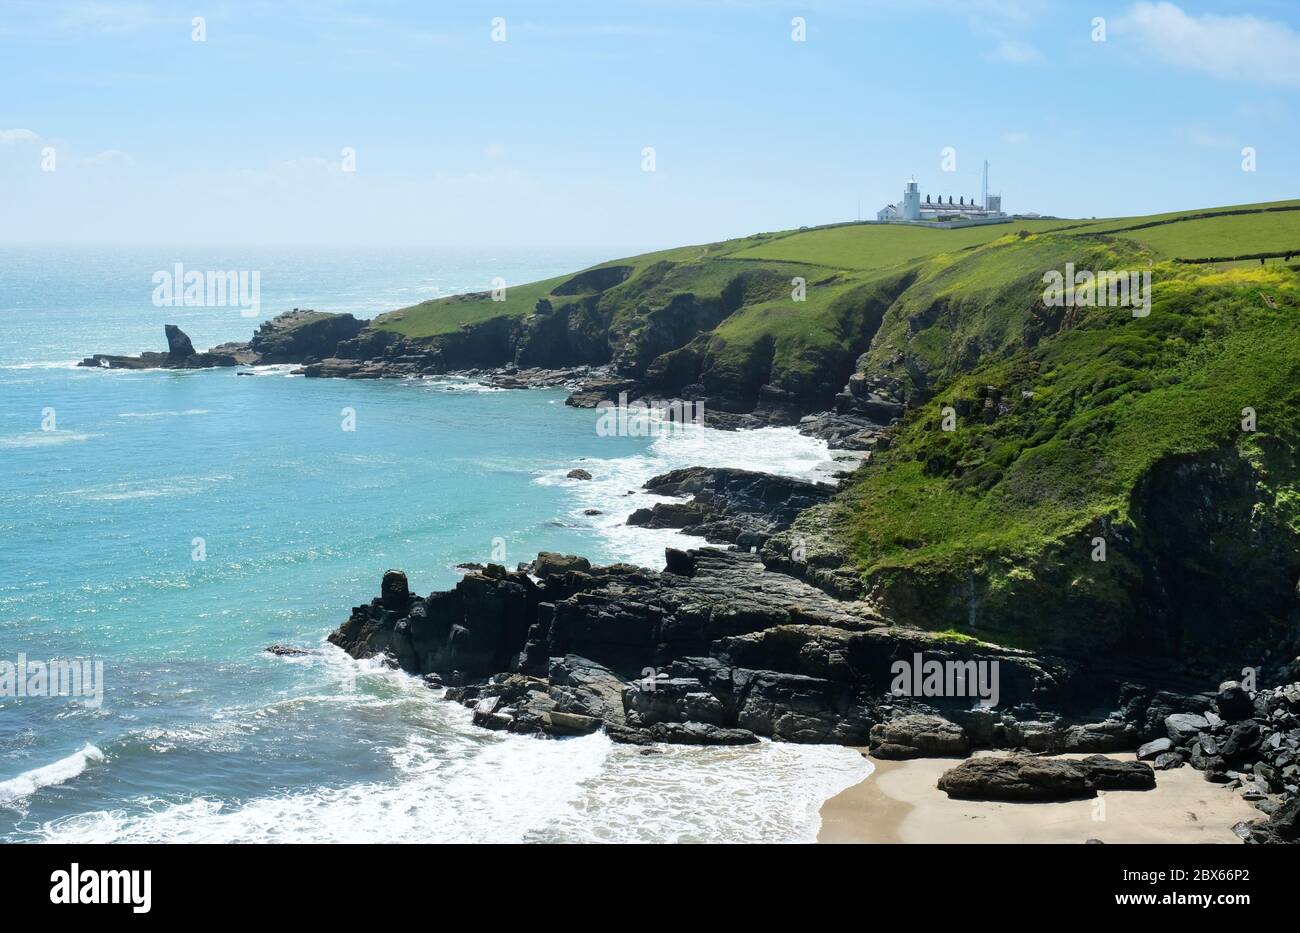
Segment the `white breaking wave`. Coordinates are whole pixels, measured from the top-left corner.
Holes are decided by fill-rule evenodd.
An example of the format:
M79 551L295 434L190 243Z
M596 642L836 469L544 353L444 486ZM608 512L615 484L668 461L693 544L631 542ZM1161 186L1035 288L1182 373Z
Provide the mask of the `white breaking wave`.
M118 414L118 418L141 418L148 419L170 417L180 417L210 414L212 410L206 409L189 409L181 411L130 412L123 412Z
M10 806L43 788L61 784L80 775L90 763L102 761L104 757L100 749L91 744L86 744L81 750L49 765L30 770L14 778L0 783L0 806Z
M487 383L463 377L440 376L438 377L424 377L418 380L418 384L431 390L453 392L478 393L493 393L507 391L512 391L493 386Z
M294 370L299 368L298 364L267 364L249 367L242 367L235 371L238 375L263 377L276 376L292 376Z
M46 823L39 836L53 842L246 842L464 843L573 842L814 842L822 802L870 775L872 767L857 751L835 746L790 745L767 742L730 750L665 746L661 754L643 755L639 747L616 745L602 734L559 741L488 732L471 736L417 735L389 753L400 776L391 783L371 782L263 797L238 805L200 796L179 805L145 800L139 809L102 811ZM447 703L448 711L466 713L457 731L468 729L468 712Z
M744 431L723 431L703 426L687 425L673 429L655 439L646 453L621 458L581 460L576 464L593 475L591 481L566 479L570 466L546 472L537 481L546 485L564 485L570 489L577 506L566 516L573 524L593 530L604 541L607 560L628 562L657 569L663 568L665 547L696 548L706 546L705 539L670 529L652 529L626 525L627 517L637 509L672 500L645 492L641 487L650 478L668 471L693 466L739 468L814 481L832 481L831 472L843 468L833 460L827 442L800 434L794 427L775 427ZM586 515L589 510L600 511L599 515Z
M180 477L121 482L97 487L87 487L69 490L63 495L86 501L110 502L192 495L199 493L217 484L229 481L234 477L228 474L215 474L210 476Z
M23 434L0 437L0 447L21 448L28 448L52 446L76 442L83 442L99 435L59 431L40 431Z
M65 361L46 361L6 364L0 364L0 370L30 370L53 369L75 369L80 365L80 360L69 360Z
M328 691L292 702L328 704L330 717L400 707L422 724L386 749L393 778L263 796L237 803L200 795L182 803L142 798L129 806L46 821L32 835L51 842L354 842L377 843L482 842L802 842L816 839L821 803L871 774L872 766L858 752L843 747L763 743L737 748L659 747L660 754L644 755L640 747L617 745L602 734L559 740L491 732L472 726L470 710L444 700L419 680L370 661L356 662L333 648L292 661L320 668ZM255 710L225 711L247 719Z

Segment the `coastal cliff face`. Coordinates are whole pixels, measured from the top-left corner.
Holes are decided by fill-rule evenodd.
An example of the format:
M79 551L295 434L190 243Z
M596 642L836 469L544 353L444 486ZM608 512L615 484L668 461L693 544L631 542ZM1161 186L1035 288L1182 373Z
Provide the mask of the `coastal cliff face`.
M1016 555L992 548L911 563L883 564L862 575L843 549L858 527L850 505L862 487L850 488L843 500L811 509L765 544L763 555L771 567L795 574L845 598L867 598L892 620L928 628L949 628L1000 643L1079 657L1098 652L1119 656L1160 657L1223 662L1227 671L1234 664L1255 664L1296 651L1296 581L1300 576L1300 533L1296 512L1300 483L1294 450L1272 438L1260 438L1195 454L1163 457L1142 475L1122 508L1085 521L1075 530ZM801 563L788 556L797 545L807 554Z
M693 469L655 478L647 488L678 499L632 514L630 524L682 529L737 549L669 551L663 573L546 554L520 568L478 567L451 591L413 598L394 574L380 599L356 609L330 640L359 658L381 655L442 685L486 727L566 736L602 728L617 741L740 744L757 738L870 745L877 756L962 755L977 747L1115 753L1153 742L1157 769L1187 764L1240 789L1274 819L1241 833L1255 842L1294 839L1300 730L1294 685L1270 690L1224 682L1216 694L1195 692L1247 668L1264 683L1288 684L1297 677L1300 559L1300 277L1294 267L1208 269L1172 262L1142 242L1114 235L1020 232L982 244L872 269L841 253L833 270L794 250L775 264L772 238L655 255L524 288L515 309L492 313L485 296L419 306L376 320L370 339L385 342L386 366L344 373L388 375L463 361L514 367L600 366L569 400L587 406L620 394L702 401L716 426L792 425L862 454L865 464L833 494L732 471ZM946 663L996 666L1004 678L997 708L971 707L968 696L898 696L887 679L894 661L920 656ZM1147 269L1154 282L1141 309L1095 302L1055 304L1043 300L1044 268ZM1058 769L1062 793L1151 778L1149 768L1101 762ZM1004 767L968 768L949 783L963 794L1002 785L1020 789L1031 765L1017 759ZM496 384L526 385L537 376L508 368Z
M295 364L310 360L335 356L341 342L355 338L367 324L349 314L338 314L296 309L280 315L262 324L249 342L249 349L256 354L259 364Z
M1078 308L1056 333L978 364L968 373L940 381L889 429L849 490L833 503L806 514L786 536L808 540L807 577L847 594L870 597L901 623L955 629L1003 643L1075 655L1104 652L1259 663L1274 651L1293 651L1300 563L1300 524L1296 514L1300 344L1296 272L1185 273L1160 267L1150 316L1136 318L1111 308ZM775 540L768 547L778 565L791 540Z

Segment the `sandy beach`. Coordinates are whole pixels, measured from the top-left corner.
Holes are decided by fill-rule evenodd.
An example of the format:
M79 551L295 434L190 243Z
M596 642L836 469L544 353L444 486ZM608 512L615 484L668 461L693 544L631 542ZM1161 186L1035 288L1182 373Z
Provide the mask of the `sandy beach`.
M957 765L961 759L871 760L876 770L865 780L828 800L821 809L822 825L817 841L824 843L1080 843L1096 838L1106 843L1241 843L1229 828L1238 821L1264 818L1262 813L1245 802L1236 791L1205 781L1202 773L1189 767L1157 772L1157 787L1148 791L1108 791L1093 799L1040 803L1014 803L951 799L935 785L941 773Z

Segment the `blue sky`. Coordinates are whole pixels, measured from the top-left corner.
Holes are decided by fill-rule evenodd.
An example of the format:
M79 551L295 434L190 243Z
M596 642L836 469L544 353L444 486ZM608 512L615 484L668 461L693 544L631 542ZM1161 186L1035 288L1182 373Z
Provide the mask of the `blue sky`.
M7 0L0 7L0 242L262 243L271 244L657 247L849 219L897 199L905 177L915 174L924 192L978 196L980 163L987 157L1005 209L1071 216L1125 215L1300 196L1300 4L1278 0L1238 3L1051 2L1047 0L913 0L553 2L30 2ZM945 146L957 151L957 172L940 171ZM1242 172L1241 149L1257 151L1257 171ZM806 21L806 42L791 41L793 17ZM492 18L504 18L506 42L492 42ZM1092 41L1094 17L1106 20L1106 42ZM192 41L194 16L205 18L205 42ZM643 148L655 150L655 172L643 171ZM55 171L41 171L45 150L54 149ZM344 171L344 148L355 150L355 171Z

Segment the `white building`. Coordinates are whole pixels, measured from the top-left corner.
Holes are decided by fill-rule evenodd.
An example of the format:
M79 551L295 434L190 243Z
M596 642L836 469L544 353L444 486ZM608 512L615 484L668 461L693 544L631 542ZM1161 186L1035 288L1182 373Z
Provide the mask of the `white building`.
M988 162L984 166L982 203L977 203L975 198L958 197L926 194L923 201L914 177L906 183L902 200L895 204L888 204L877 213L877 220L881 222L909 222L990 221L1006 219L1007 215L1001 211L1001 194L989 194L987 190L987 176Z

